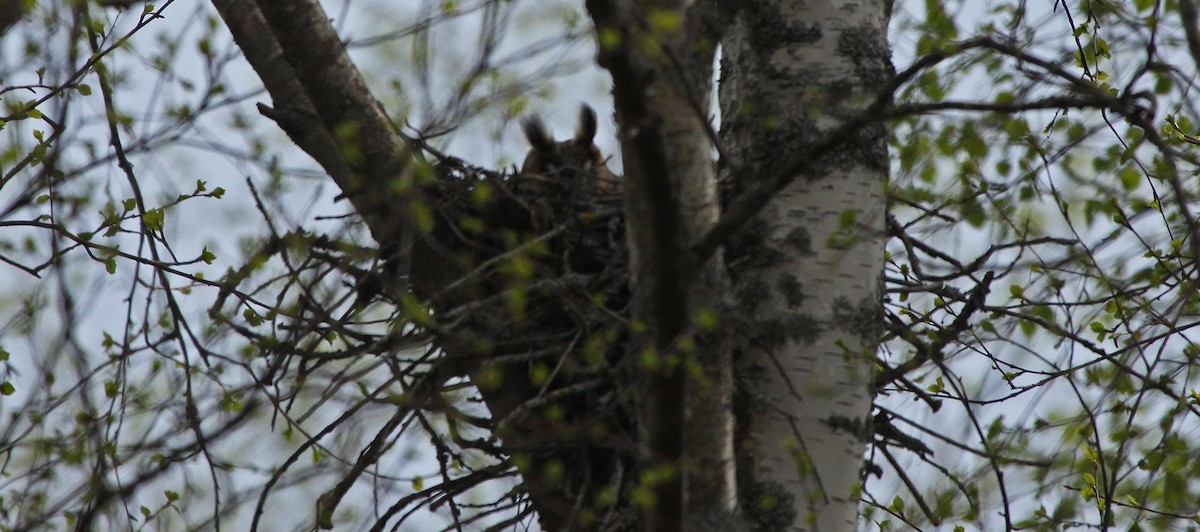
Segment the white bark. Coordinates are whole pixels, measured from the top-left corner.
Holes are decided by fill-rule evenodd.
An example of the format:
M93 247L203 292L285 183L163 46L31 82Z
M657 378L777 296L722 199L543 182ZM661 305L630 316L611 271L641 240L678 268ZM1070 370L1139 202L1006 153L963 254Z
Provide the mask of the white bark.
M733 439L733 418L730 406L733 388L731 345L716 333L701 336L700 345L694 355L700 370L699 376L689 376L685 391L686 424L685 431L686 513L692 530L713 529L721 520L736 511L736 486ZM679 195L689 236L694 239L712 226L719 213L716 184L711 157L711 146L705 133L706 127L681 97L663 104L675 109L660 108L668 118L667 131L672 143L672 159L679 162ZM690 311L724 312L719 293L729 288L717 255L697 272L698 279L691 291ZM705 84L697 94L709 94L710 86Z
M872 398L870 382L881 322L880 278L883 264L887 156L883 126L867 129L846 146L823 155L815 168L803 173L769 205L729 249L733 277L744 324L738 341L737 383L745 400L739 410L739 490L745 515L762 529L840 532L856 529L861 469ZM886 18L882 0L771 1L750 3L738 11L723 43L721 94L724 139L737 167L732 179L743 189L787 167L791 157L870 103L891 72L886 42Z

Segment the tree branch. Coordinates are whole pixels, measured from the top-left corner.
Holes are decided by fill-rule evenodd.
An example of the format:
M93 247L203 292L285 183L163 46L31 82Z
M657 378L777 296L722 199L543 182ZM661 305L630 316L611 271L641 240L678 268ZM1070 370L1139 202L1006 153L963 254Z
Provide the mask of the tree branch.
M275 109L260 106L262 113L276 121L295 142L325 168L367 224L373 236L391 255L404 257L410 249L412 238L407 228L407 202L414 200L413 168L417 151L397 132L366 84L319 4L310 0L262 0L254 4L229 0L214 0L214 4L234 34L234 38L264 82L275 104ZM407 263L398 268L401 275L407 274Z

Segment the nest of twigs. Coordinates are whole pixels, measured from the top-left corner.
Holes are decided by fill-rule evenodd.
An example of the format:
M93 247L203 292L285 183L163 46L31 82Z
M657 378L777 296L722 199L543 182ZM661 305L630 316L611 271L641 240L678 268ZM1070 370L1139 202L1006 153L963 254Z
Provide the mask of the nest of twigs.
M595 505L595 486L609 486L621 492L621 473L631 464L634 435L626 398L617 384L628 335L628 252L619 190L602 193L587 185L589 175L568 169L549 175L505 174L474 167L452 157L435 164L436 179L422 190L433 223L414 245L410 266L413 291L431 304L439 329L434 333L447 357L460 359L492 415L493 431L500 447L516 464L545 526L566 520L577 525L582 514L613 523L613 516Z

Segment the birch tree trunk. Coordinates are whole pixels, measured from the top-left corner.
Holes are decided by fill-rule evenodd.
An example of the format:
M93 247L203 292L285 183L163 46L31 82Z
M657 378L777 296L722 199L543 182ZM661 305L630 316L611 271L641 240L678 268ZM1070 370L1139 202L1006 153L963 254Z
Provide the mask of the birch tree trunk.
M783 190L727 248L739 313L746 323L738 328L736 373L739 387L737 444L739 492L745 517L762 530L814 530L838 532L856 529L864 444L870 434L871 376L882 323L881 280L884 252L885 184L888 167L885 127L878 125L865 128L837 148L820 155ZM736 188L744 190L789 168L822 136L865 109L893 73L886 38L887 15L882 0L792 2L774 0L744 4L735 12L724 38L720 90L723 123L721 135L736 167L724 167Z

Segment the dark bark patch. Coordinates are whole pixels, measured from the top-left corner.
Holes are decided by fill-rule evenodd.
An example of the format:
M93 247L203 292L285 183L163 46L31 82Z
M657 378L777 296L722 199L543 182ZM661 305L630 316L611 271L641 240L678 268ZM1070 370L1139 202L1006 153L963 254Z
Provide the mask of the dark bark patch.
M789 339L795 342L800 342L806 344L810 344L816 341L823 329L819 321L811 315L803 313L793 313L785 319Z
M765 379L768 369L759 364L740 364L735 367L734 376L736 387L737 399L734 404L738 428L748 427L753 413L770 411L771 405L758 394L754 392L760 388L760 383ZM739 352L735 352L735 358L739 358L743 355Z
M762 251L762 243L767 233L767 228L761 217L757 217L746 224L738 234L738 238L731 239L725 246L725 255L729 264L744 263L751 256Z
M848 433L852 435L861 442L868 443L872 440L873 434L873 425L869 418L851 418L843 416L832 416L823 420L826 425L837 431Z
M894 76L894 69L891 63L891 54L886 39L886 34L878 28L867 26L859 26L845 29L841 34L838 41L837 52L851 60L855 67L855 74L862 86L870 88L882 86Z
M787 314L777 318L759 320L756 328L755 341L759 343L767 350L776 350L790 342L806 345L813 343L817 338L823 329L818 320L809 314L799 312Z
M889 158L886 145L888 133L886 125L879 123L866 124L856 132L854 140L846 145L846 150L849 154L849 158L857 164L865 166L872 170L887 172L889 168Z
M763 269L776 265L785 260L786 256L781 250L772 247L764 246L756 246L751 254L750 252L742 257L743 261L738 268Z
M780 294L789 307L795 308L801 305L805 298L802 284L794 275L782 275L777 282L777 287Z
M778 7L769 2L744 2L743 15L749 28L748 36L751 47L762 57L768 57L771 51L792 44L807 44L819 41L823 35L820 25L815 23L810 25L793 23L779 11Z
M795 497L787 488L776 482L761 482L744 479L740 484L739 496L741 508L744 514L757 530L767 531L788 530L798 517L797 504Z
M769 300L770 292L768 284L760 278L750 278L739 281L737 291L737 299L740 312L744 314L750 314L758 308L761 303Z
M764 109L748 119L758 121L759 126L744 156L744 160L757 176L774 176L795 165L797 158L805 157L807 147L816 143L824 136L813 120L801 119L780 120L777 116L771 116L768 110ZM817 175L821 173L822 161L818 160L813 166L809 167L805 173L809 175Z
M768 319L759 321L753 334L755 341L761 345L763 349L773 351L778 349L782 346L786 345L788 337L788 330L782 319Z
M884 330L884 321L882 303L878 297L871 296L854 303L844 298L840 298L835 301L833 310L834 321L839 329L857 336L869 345L879 342Z
M789 231L785 238L786 242L793 247L798 254L804 256L810 256L814 254L812 247L812 240L811 235L805 226L796 226Z

